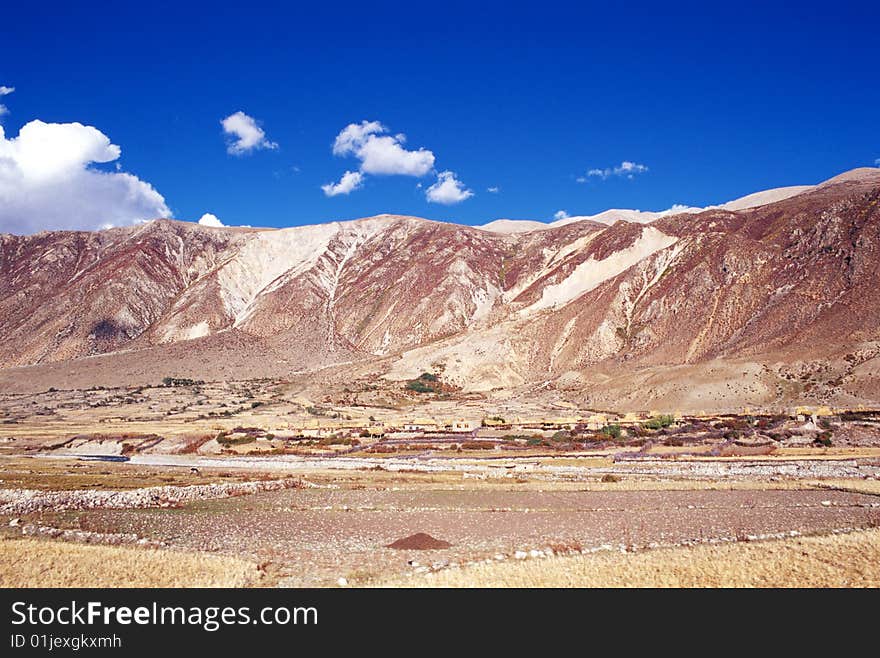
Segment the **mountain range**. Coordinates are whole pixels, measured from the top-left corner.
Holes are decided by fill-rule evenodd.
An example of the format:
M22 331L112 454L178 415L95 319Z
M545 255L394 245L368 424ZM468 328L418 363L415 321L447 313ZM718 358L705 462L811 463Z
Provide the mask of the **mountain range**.
M0 390L21 391L60 387L154 383L166 375L215 379L298 376L307 373L335 380L369 372L394 383L433 369L463 390L486 395L553 389L596 408L653 408L732 409L745 405L775 407L798 403L877 406L880 396L880 168L854 169L818 185L769 190L719 206L650 213L618 210L551 223L499 219L480 228L394 215L283 229L212 227L165 219L93 232L46 232L23 236L0 234Z

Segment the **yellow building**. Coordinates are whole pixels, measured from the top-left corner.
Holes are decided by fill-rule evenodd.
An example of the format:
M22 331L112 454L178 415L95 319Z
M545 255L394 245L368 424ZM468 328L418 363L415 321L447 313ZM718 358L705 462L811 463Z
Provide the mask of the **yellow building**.
M608 425L608 417L604 414L597 413L589 416L585 419L585 423L588 429L593 430L597 430Z

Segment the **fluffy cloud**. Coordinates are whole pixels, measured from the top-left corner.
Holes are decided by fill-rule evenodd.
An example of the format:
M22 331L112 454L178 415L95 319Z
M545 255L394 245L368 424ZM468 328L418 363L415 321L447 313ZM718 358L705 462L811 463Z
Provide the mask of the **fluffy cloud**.
M878 159L875 159L874 164L879 167L880 167L880 158L876 158Z
M14 92L16 88L12 87L4 86L0 85L0 97L5 96ZM4 105L0 103L0 117L1 117L8 113L8 108Z
M34 120L22 127L17 137L8 139L0 125L0 232L29 233L44 229L92 229L104 226L123 225L160 217L170 217L171 213L162 195L149 184L128 173L100 171L92 165L112 162L120 158L121 150L96 128L78 123L56 124Z
M457 180L454 172L450 171L444 171L438 173L436 182L426 189L426 197L429 202L447 205L451 205L459 203L475 195L471 190L467 189L461 181Z
M494 187L489 187L487 188L487 192L491 193L496 194L500 192L500 188L496 186L492 186Z
M211 213L204 213L200 219L198 220L198 224L205 226L212 227L217 227L217 228L225 226L217 216Z
M557 221L561 220L566 219L570 217L569 213L565 210L560 210L553 214L553 219Z
M591 177L597 177L604 180L612 176L626 177L631 179L637 174L643 173L648 171L648 166L630 161L624 161L619 165L602 169L598 168L594 168L587 171L586 177L582 176L577 178L577 182L582 183Z
M278 149L278 144L268 140L264 131L257 123L255 119L240 111L239 111L221 120L223 131L231 138L227 146L227 153L234 155L243 155L261 149Z
M360 171L367 174L382 175L402 175L420 177L430 172L434 165L435 157L432 151L422 148L412 151L403 147L407 137L402 134L390 135L387 128L377 121L363 121L359 124L350 124L337 135L333 147L333 153L338 156L353 156L361 161Z
M343 175L338 183L330 183L320 186L326 196L331 197L339 195L347 195L362 186L363 179L363 175L359 172L346 171Z
M403 133L391 134L386 126L378 121L364 121L347 125L335 138L332 149L334 155L342 157L353 157L360 161L358 171L345 171L338 183L330 183L320 186L326 196L347 195L361 187L367 175L394 175L422 177L434 171L435 156L432 151L424 148L410 150L405 147L406 137ZM437 173L437 180L426 189L426 197L429 202L451 205L465 200L474 195L450 170ZM421 189L423 183L419 182L416 187ZM498 192L498 188L490 188L490 191Z

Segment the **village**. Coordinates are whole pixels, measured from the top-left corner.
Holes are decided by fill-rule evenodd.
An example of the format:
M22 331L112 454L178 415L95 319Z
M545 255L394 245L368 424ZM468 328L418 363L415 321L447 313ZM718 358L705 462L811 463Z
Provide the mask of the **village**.
M619 445L641 446L655 442L670 446L716 439L759 450L763 446L802 444L831 445L832 423L844 417L870 416L872 412L865 409L851 410L800 406L781 414L767 414L744 409L740 415L666 413L655 411L617 413L588 411L580 414L527 418L500 416L445 418L415 416L398 421L319 418L290 422L283 426L238 426L221 432L215 441L200 446L199 452L220 452L230 454L258 454L262 452L320 453L324 456L362 451L377 453L434 450L470 451L479 450L527 450L532 449L583 450Z

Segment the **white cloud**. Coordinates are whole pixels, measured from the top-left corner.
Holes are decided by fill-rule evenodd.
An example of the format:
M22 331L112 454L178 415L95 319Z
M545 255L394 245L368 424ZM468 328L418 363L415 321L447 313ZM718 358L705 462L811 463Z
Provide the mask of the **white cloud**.
M880 158L876 158L874 162L875 165L880 166Z
M356 154L358 150L367 140L372 134L388 132L387 130L380 122L376 121L369 122L365 120L358 124L352 123L345 127L337 136L334 141L333 150L334 155L342 156Z
M553 219L557 221L561 220L566 219L570 217L569 213L565 210L560 210L553 214Z
M200 219L198 220L198 224L205 226L212 227L217 227L217 228L225 226L217 216L211 213L204 213Z
M342 176L338 183L330 183L320 186L326 196L331 197L339 195L347 195L361 187L363 182L363 176L360 172L354 171L346 171Z
M648 171L648 166L630 161L624 161L619 165L602 169L598 168L594 168L587 171L586 177L597 177L604 180L612 176L626 177L631 179L637 174L643 173ZM577 182L584 182L588 179L584 177L578 177Z
M491 193L496 194L500 192L500 188L496 186L492 186L494 187L489 187L487 188L487 192Z
M475 195L471 190L466 189L463 183L456 179L454 171L443 171L438 174L436 182L426 189L426 197L429 202L451 205L459 203Z
M268 140L264 131L257 123L255 119L240 111L239 111L221 120L221 124L225 133L233 138L227 145L227 153L234 155L242 155L260 149L278 149L278 144Z
M0 86L0 97L13 93L16 87ZM0 103L0 118L9 113L8 108L4 105Z
M349 124L336 137L333 147L333 153L338 156L353 156L361 161L360 171L367 174L382 175L402 175L420 177L432 171L435 159L433 152L423 148L413 151L403 147L407 137L402 134L393 135L387 134L388 129L378 121L363 121L359 124Z
M34 120L22 127L17 137L8 139L0 125L0 232L29 233L45 229L92 229L105 225L122 225L172 215L162 195L149 184L128 173L102 171L94 168L92 164L113 162L120 157L121 150L96 128L78 123L56 124Z

